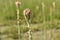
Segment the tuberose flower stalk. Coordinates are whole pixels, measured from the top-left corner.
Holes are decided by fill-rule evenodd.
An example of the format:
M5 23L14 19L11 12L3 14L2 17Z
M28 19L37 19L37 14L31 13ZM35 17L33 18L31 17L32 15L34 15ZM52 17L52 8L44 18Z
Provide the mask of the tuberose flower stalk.
M21 2L17 1L16 0L16 4L15 2L16 6L17 10L16 8L17 12L17 20L18 32L18 40L20 40L21 36L20 38L21 34L20 36L21 32L20 34L20 29L19 22L20 24L19 17L19 8L21 4Z
M29 30L28 32L29 34L29 40L32 40L32 33L30 25L31 14L31 10L28 8L26 8L23 12L25 20L26 20Z

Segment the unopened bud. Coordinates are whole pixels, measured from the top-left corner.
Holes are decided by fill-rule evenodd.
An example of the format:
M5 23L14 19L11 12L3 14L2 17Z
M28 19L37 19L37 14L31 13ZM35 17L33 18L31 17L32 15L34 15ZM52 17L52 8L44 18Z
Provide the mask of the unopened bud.
M15 3L18 8L21 4L22 3L18 1Z

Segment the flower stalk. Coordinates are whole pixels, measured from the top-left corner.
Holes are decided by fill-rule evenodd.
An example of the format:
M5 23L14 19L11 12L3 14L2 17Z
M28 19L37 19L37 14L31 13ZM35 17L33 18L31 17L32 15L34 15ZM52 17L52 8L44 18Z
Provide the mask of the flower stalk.
M45 10L44 12L45 6L44 2L43 2L41 3L42 7L43 19L43 23L45 23Z
M17 10L16 8L17 12L17 20L18 32L18 40L20 40L21 36L20 38L21 34L20 36L21 32L20 34L20 29L19 22L20 24L19 17L19 8L21 4L22 3L18 1L16 2L16 6Z
M29 40L32 40L32 33L30 24L31 20L31 12L29 8L28 8L23 11L25 20L26 20L27 25L29 29L28 33L29 35Z

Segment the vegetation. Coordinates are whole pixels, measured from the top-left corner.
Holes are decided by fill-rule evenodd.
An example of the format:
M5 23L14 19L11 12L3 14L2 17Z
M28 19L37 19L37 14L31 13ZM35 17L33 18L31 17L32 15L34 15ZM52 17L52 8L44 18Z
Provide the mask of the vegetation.
M42 4L41 6L42 0L35 0L37 1L33 0L29 0L29 3L28 0L20 0L22 3L19 9L20 9L20 22L21 20L20 24L26 23L23 15L23 10L26 8L30 8L33 14L32 23L42 23L43 21L43 16L44 16L42 12ZM8 1L10 0L4 1L5 0L0 0L0 6L1 4L0 9L0 22L1 24L5 24L8 25L9 23L9 26L12 22L12 24L16 24L16 9L15 0L12 0ZM49 0L51 1L46 0L44 1L45 5L45 10L44 8L45 14L45 16L46 20L45 18L46 22L48 21L49 23L50 17L50 5L53 9L52 4L52 2L56 0ZM59 10L60 6L59 3L60 1L58 1L60 0L56 1L56 5L55 12L53 12L53 18L52 16L53 20L54 22L55 20L55 22L60 20L60 15L59 17L60 13L59 15L60 11ZM4 2L4 3L3 4L3 2Z
M21 39L24 40L28 40L28 33L27 33L29 29L26 24L26 22L23 15L23 10L26 8L30 8L32 13L33 13L33 15L30 26L33 27L31 29L33 33L32 34L33 40L38 40L36 39L41 40L60 40L60 35L59 37L60 33L60 4L59 6L60 0L22 0L18 0L21 1L22 4L21 5L19 9L20 9L20 25L21 29L20 27L21 31L20 29L21 33ZM16 5L15 4L16 0L0 0L0 28L2 28L0 31L2 34L3 35L7 35L8 36L7 39L1 39L4 40L9 40L18 39L18 35L17 24L17 17L16 13L17 13L16 9ZM45 15L43 15L42 8L41 2L42 3L43 1L45 5L44 12ZM56 5L55 6L55 11L53 11L53 4L52 6L53 1L55 1ZM52 15L50 15L51 11L50 13L50 6L52 9ZM45 16L45 23L43 23L43 16ZM44 36L47 36L48 39L44 39L47 38ZM12 38L13 39L8 39L8 38ZM51 20L52 17L52 22ZM1 27L1 25L2 25L2 26ZM6 27L7 26L9 27ZM51 35L51 33L52 33L52 34ZM26 34L27 34L27 35L26 36ZM39 37L40 37L40 38L39 39Z

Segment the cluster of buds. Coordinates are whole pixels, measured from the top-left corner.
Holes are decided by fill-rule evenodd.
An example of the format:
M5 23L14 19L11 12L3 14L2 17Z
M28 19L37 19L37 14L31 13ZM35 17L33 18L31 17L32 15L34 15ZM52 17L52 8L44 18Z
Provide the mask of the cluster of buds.
M22 2L16 1L15 5L16 3L16 7L18 7L22 4L20 3Z
M27 9L24 9L23 13L25 17L29 20L30 20L31 16L31 10L29 8L25 8Z

